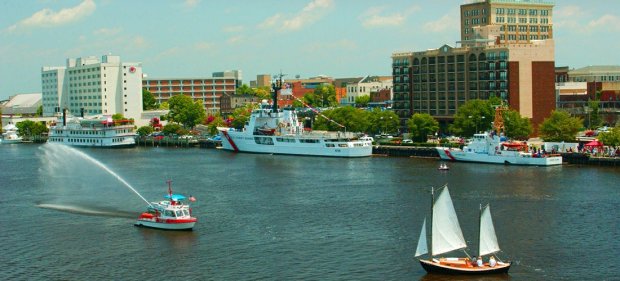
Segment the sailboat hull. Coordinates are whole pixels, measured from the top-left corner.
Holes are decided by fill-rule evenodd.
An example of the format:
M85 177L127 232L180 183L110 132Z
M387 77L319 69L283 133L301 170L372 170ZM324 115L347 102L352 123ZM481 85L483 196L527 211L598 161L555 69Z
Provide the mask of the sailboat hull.
M420 263L425 270L429 273L443 274L456 275L477 275L500 274L504 274L508 273L511 263L498 264L494 267L490 267L487 262L481 267L474 266L467 263L465 259L457 259L459 260L445 261L442 260L438 262L425 260L420 260Z

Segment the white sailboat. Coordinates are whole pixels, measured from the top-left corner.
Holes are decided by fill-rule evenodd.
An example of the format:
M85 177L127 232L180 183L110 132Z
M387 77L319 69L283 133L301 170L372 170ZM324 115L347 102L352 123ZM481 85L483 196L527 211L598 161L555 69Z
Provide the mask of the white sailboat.
M421 256L425 254L429 254L429 259L419 259L422 266L428 273L459 274L486 274L507 273L511 264L499 261L495 261L493 256L487 263L479 262L478 264L469 258L451 257L445 257L435 258L435 256L461 249L465 249L467 245L463 236L448 189L446 185L441 191L436 201L433 196L431 222L431 241L430 254L428 249L426 233L426 219L424 220L418 243L416 250L415 257ZM500 250L492 221L490 210L488 205L480 211L479 252L480 257L493 254Z

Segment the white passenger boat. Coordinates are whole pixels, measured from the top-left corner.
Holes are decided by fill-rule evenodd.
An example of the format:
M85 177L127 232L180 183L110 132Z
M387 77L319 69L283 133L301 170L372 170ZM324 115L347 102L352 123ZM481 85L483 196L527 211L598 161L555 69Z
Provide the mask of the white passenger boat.
M489 133L474 134L472 139L463 149L440 147L436 148L439 155L442 160L501 164L522 165L547 166L558 165L562 165L562 157L559 155L540 154L526 151L527 145L522 143L517 143L505 142L498 135Z
M295 109L278 110L276 94L281 88L281 78L275 82L272 96L274 104L270 105L264 100L259 108L253 111L248 121L242 129L220 128L223 149L238 152L316 156L341 157L366 157L372 155L372 141L357 134L345 132L311 131L304 129L303 123L299 121Z
M172 181L168 181L169 187L169 193L163 197L168 200L156 202L150 202L146 212L141 213L135 225L153 228L169 230L191 230L197 221L197 218L192 217L192 210L189 205L185 203L186 197L179 194L173 194L170 185ZM189 201L194 201L193 197L189 197Z
M48 142L75 146L119 148L126 147L134 147L136 144L136 139L135 127L132 120L114 120L109 116L98 116L90 118L67 116L64 110L63 115L56 123L51 126L48 138Z
M22 137L20 137L17 133L18 130L16 126L12 124L9 124L4 127L3 128L2 138L0 139L0 143L7 144L19 143L22 142Z

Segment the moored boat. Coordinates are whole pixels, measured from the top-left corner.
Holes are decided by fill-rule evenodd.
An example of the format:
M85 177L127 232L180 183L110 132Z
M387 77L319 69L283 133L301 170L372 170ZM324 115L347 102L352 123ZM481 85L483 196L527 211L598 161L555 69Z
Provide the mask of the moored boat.
M18 130L16 126L12 124L9 124L4 127L3 128L2 138L0 139L0 143L7 144L21 143L23 139L17 133Z
M115 148L136 147L136 139L135 127L132 120L114 120L109 116L98 116L90 118L67 116L65 109L62 116L56 123L51 126L48 138L48 142L53 143L59 143L67 145L75 146L98 147Z
M141 213L135 225L153 228L169 230L192 230L192 229L197 221L197 217L192 217L192 210L187 202L185 204L186 196L179 194L172 194L171 181L168 181L169 189L169 193L164 196L165 200L157 202L150 202L146 212ZM189 201L194 201L193 197L189 197Z
M303 122L299 121L295 110L291 108L278 109L277 102L277 93L282 87L281 77L273 84L272 95L272 104L263 101L258 109L253 110L248 121L242 129L219 128L222 141L222 149L238 152L316 156L339 157L366 157L372 155L372 141L361 137L364 135L347 132L312 131L304 128Z
M474 135L471 141L462 149L442 147L437 147L436 149L439 155L442 160L470 162L518 165L547 166L558 165L562 165L562 157L558 155L541 154L533 152L526 151L527 145L520 143L505 142L504 138L492 133L480 133Z
M435 201L434 196L434 191L432 191L433 197L431 220L431 242L430 253L427 242L426 223L426 219L424 219L415 255L417 257L428 254L428 259L418 259L421 265L428 273L475 275L507 273L511 265L511 262L503 262L495 258L494 254L500 250L492 221L490 211L490 207L481 208L479 222L479 240L478 259L471 259L465 251L466 257L440 257L436 258L436 256L458 250L465 249L467 246L460 227L448 189L446 184ZM490 256L487 262L482 261L484 256Z

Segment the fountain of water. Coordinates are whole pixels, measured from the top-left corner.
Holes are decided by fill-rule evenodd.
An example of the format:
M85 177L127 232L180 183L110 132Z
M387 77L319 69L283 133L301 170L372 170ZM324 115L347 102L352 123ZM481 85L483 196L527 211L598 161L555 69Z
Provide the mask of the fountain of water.
M81 151L71 147L65 145L59 144L53 144L49 143L44 145L41 149L47 149L49 150L44 152L50 157L55 160L50 162L55 163L62 163L63 156L69 155L73 155L88 161L93 164L101 168L108 173L113 176L122 183L129 189L137 195L144 201L151 206L151 203L145 199L142 195L120 176L104 164ZM51 167L52 171L55 167Z

